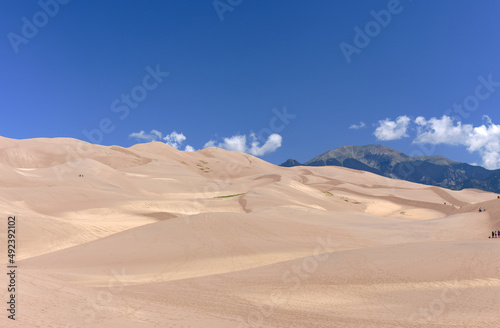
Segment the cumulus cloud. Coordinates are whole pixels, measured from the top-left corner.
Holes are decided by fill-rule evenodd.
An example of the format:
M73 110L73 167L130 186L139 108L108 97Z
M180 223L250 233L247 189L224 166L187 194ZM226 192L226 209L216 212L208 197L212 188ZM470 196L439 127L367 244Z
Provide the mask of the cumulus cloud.
M145 142L150 142L157 141L161 140L162 136L162 133L157 130L153 129L148 133L144 133L146 132L142 130L139 132L135 132L130 134L129 136L130 138L134 138L138 141Z
M282 139L281 135L277 134L273 134L268 137L267 141L263 145L259 147L260 144L255 135L252 132L251 136L253 140L251 144L251 146L249 150L249 153L255 156L261 156L275 151L280 147L282 143Z
M460 122L455 123L449 116L444 116L439 119L434 117L427 120L424 117L420 116L415 119L415 123L417 124L417 136L414 142L418 143L443 144L448 144L455 145L464 144L468 134L472 131L472 125L464 125Z
M387 119L378 121L378 126L374 132L374 134L378 140L388 141L389 140L396 140L400 139L404 137L408 137L407 130L411 120L408 116L400 116L394 121Z
M177 149L179 148L182 143L186 140L186 138L183 133L178 133L175 131L173 131L173 132L163 138L164 141L165 139L165 143Z
M248 153L255 156L261 156L275 151L282 145L282 137L278 134L273 134L269 136L263 146L253 132L249 136L236 134L230 137L223 138L222 142L218 142L217 140L211 140L206 143L203 148L212 147L222 148L227 150ZM132 133L128 136L142 142L164 141L167 144L177 149L184 148L184 151L191 152L197 150L190 145L183 146L183 144L188 138L182 133L178 133L174 131L164 136L159 130L152 130L148 133L142 130L139 132Z
M349 129L352 129L357 130L365 127L366 126L364 122L361 121L359 124L351 124L353 125L349 126Z
M203 148L213 147L217 147L216 141L215 140L211 140L206 143L205 144Z
M178 133L175 131L163 137L163 133L155 129L154 129L147 133L142 130L139 132L130 133L129 137L135 139L140 142L152 142L164 140L166 144L167 144L177 149L179 149L186 138L183 133ZM196 151L193 147L189 145L185 145L185 151Z
M415 121L417 125L417 136L413 142L418 143L460 145L465 146L469 152L478 152L482 158L483 166L490 169L496 169L500 167L500 125L494 124L488 116L484 116L482 125L475 127L471 124L463 124L459 121L455 121L447 115L440 118L431 118L428 120L422 117L418 117Z
M232 151L246 152L247 147L246 144L246 136L242 135L236 135L229 138L223 138L224 142L218 145L218 147L226 149Z
M269 153L276 151L281 146L282 142L282 137L278 134L273 134L269 136L265 143L261 147L260 143L254 133L250 134L251 141L250 145L247 145L247 137L244 135L235 135L231 137L223 139L223 142L218 142L214 140L211 140L205 144L204 148L211 147L215 147L222 148L227 150L243 152L248 153L255 156L262 156Z

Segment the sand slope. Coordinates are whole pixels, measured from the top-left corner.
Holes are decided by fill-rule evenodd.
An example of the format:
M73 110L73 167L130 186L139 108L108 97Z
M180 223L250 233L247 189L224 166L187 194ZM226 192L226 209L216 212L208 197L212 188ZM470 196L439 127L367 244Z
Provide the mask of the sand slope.
M15 323L2 316L0 326L29 327L483 327L497 321L500 299L500 239L489 239L492 230L500 229L500 201L496 195L476 190L454 191L386 178L369 173L337 167L278 167L246 154L210 148L191 153L179 151L162 143L139 144L129 148L97 146L66 138L17 140L0 138L0 207L5 217L15 214L18 224L18 315ZM0 242L6 244L6 227L0 234ZM6 267L6 253L2 258L2 267ZM488 210L480 213L479 206Z

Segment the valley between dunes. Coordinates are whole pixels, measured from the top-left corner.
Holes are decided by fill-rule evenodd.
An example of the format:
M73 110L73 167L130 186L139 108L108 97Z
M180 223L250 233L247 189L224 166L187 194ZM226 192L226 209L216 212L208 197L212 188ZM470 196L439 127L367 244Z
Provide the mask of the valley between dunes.
M4 308L0 327L169 327L184 328L207 327L227 328L260 327L476 327L497 326L500 301L500 239L490 239L491 231L500 229L500 199L494 194L472 189L456 191L391 179L365 172L338 167L279 167L247 154L212 148L191 152L180 151L162 143L137 144L129 148L95 145L67 138L14 140L0 137L0 207L4 223L0 232L2 270L7 268L7 217L16 216L17 304L16 321L9 320ZM4 307L7 296L8 275L0 279Z

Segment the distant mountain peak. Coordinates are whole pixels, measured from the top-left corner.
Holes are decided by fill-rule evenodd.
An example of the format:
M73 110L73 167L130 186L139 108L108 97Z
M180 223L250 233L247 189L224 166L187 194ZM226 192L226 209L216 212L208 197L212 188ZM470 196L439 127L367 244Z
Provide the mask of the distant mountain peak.
M359 146L355 145L342 146L321 154L303 164L291 159L280 165L289 167L298 165L311 166L341 166L370 172L388 177L453 189L475 188L487 191L500 192L500 170L491 171L481 167L457 162L440 155L412 157L386 146L377 144Z
M293 159L288 159L288 160L281 164L280 165L280 166L285 167L291 167L303 165L297 161Z
M408 156L387 146L374 144L375 145L368 145L360 146L352 145L339 147L333 150L328 151L316 157L305 163L305 165L310 165L317 166L324 162L324 165L336 165L334 164L327 164L328 162L333 163L337 161L343 166L344 161L347 159L355 159L369 166L375 161L385 160L394 161L400 161Z

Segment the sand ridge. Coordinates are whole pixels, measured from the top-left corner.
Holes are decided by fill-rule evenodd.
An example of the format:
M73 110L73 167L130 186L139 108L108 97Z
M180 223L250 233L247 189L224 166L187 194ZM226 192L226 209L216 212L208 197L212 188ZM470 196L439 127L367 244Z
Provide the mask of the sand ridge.
M19 244L18 257L20 270L19 319L8 326L31 327L423 327L481 327L496 320L500 298L500 239L489 239L492 229L500 229L500 201L495 194L474 190L454 191L386 178L374 174L338 167L278 167L250 155L213 148L192 152L183 152L162 143L137 144L129 148L98 146L67 138L17 140L0 138L0 207L6 215L16 215L19 223ZM5 242L6 233L3 229L0 242Z

